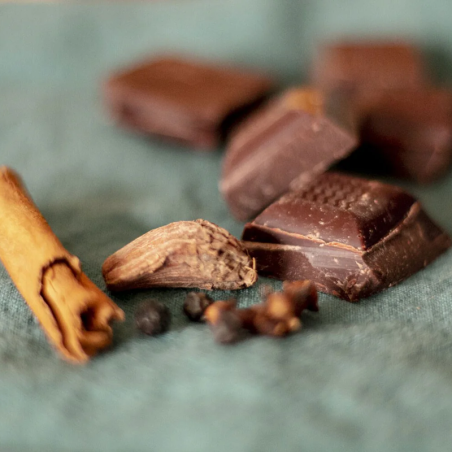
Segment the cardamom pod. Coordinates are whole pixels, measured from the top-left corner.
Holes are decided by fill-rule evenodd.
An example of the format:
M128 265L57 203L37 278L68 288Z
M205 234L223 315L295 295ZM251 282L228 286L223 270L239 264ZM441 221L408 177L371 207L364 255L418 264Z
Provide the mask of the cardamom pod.
M254 259L251 258L241 243L226 230L205 220L199 219L195 221L180 221L152 230L133 241L107 258L103 264L102 271L107 287L113 291L159 287L170 287L233 290L248 287L254 284L257 278Z

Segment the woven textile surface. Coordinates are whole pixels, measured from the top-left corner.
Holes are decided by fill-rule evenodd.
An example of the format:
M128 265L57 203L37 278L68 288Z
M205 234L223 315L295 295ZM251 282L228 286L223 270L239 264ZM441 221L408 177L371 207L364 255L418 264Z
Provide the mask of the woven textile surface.
M254 338L227 348L215 344L206 326L188 323L180 310L187 290L150 290L111 295L126 313L126 322L115 325L114 346L84 366L69 365L58 358L48 344L40 327L0 264L0 450L5 451L67 452L214 451L448 451L452 442L452 255L450 251L422 271L396 287L353 305L321 293L320 312L303 315L303 331L286 339ZM218 192L222 149L208 155L136 136L113 127L101 105L100 84L107 72L143 56L170 50L262 69L275 76L284 85L303 81L316 39L341 33L391 32L414 37L427 49L439 80L452 79L447 53L452 54L448 1L435 1L435 14L425 1L381 1L382 6L368 10L352 1L295 2L288 0L213 1L189 0L180 2L64 5L0 5L0 160L20 173L37 205L67 249L80 258L87 275L105 291L100 267L107 256L143 233L173 221L205 218L240 236L243 225L233 220ZM139 302L152 296L168 304L174 317L170 332L157 338L142 337L133 327L133 311ZM421 199L428 213L452 234L452 173L428 187L401 184ZM282 283L261 278L256 287L238 292L212 292L216 300L237 296L241 307L258 302L258 287L265 283L279 289Z

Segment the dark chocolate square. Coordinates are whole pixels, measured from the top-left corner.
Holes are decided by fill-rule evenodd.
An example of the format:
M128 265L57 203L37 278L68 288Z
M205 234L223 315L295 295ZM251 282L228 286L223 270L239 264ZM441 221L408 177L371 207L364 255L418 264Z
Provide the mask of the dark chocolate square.
M433 181L443 175L449 168L452 162L452 91L444 89L423 88L419 89L389 90L370 92L361 98L359 107L362 120L361 129L361 136L364 143L371 146L385 160L389 170L398 176L406 177L422 183Z
M262 99L273 87L273 81L265 76L224 66L218 66L197 61L174 57L161 57L144 62L110 77L105 84L104 93L107 105L112 115L119 124L133 130L168 138L190 145L205 149L215 148L223 136L225 122L233 115Z
M401 282L430 263L451 245L450 238L425 213L416 199L398 187L336 173L326 173L319 176L302 190L288 193L267 208L253 221L246 225L243 234L244 244L256 262L258 272L265 276L285 280L309 279L316 283L318 289L350 301L355 301Z
M324 44L318 51L314 62L313 73L313 83L326 91L338 90L354 94L371 89L414 88L424 85L426 81L426 72L421 53L415 45L406 42L396 41L339 41Z
M326 171L330 165L343 158L351 152L357 144L357 136L349 110L341 104L326 103L323 95L319 91L308 88L291 89L271 102L244 122L231 138L224 159L220 189L232 213L237 219L246 220L255 215L288 190L301 187L321 172Z

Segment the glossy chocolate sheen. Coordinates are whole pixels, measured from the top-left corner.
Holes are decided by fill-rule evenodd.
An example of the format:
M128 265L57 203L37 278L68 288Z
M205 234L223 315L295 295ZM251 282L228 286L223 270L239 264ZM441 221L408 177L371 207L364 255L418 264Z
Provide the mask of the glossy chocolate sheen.
M448 236L428 217L414 198L397 187L336 173L324 173L303 190L286 194L270 206L252 222L246 225L243 234L244 245L256 260L258 272L265 276L285 280L309 279L315 282L319 290L354 302L400 282L426 266L449 247L451 242Z
M327 170L329 166L349 154L357 144L357 137L350 111L345 107L330 104L324 107L324 98L320 92L307 89L295 89L287 92L250 117L232 137L224 157L220 189L233 215L240 220L246 220L260 212L274 200L290 189L302 187L318 174Z
M420 52L415 46L404 42L369 41L351 42L333 42L325 44L320 48L314 61L313 78L313 83L326 91L339 90L354 94L358 91L365 91L371 89L414 88L425 84L426 80L424 63Z
M273 82L268 77L232 68L207 64L199 61L174 57L163 57L147 61L112 76L105 82L104 95L109 111L119 124L134 130L173 139L188 144L208 149L216 146L221 138L225 123L229 118L262 99L273 87Z
M397 175L407 177L423 183L429 182L442 176L448 169L452 161L452 91L441 89L416 89L414 90L397 90L368 93L366 98L361 99L359 108L362 119L361 134L363 142L378 151L388 164L391 170Z

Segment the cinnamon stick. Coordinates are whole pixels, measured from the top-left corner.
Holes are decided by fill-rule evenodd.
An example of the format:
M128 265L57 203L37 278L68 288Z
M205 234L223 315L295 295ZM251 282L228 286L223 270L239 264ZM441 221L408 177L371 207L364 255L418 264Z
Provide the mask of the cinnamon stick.
M80 260L65 249L31 199L17 174L12 170L4 166L0 170L0 259L15 285L39 321L49 341L66 360L79 363L87 361L90 357L111 343L112 335L110 320L124 320L124 313L82 272Z

